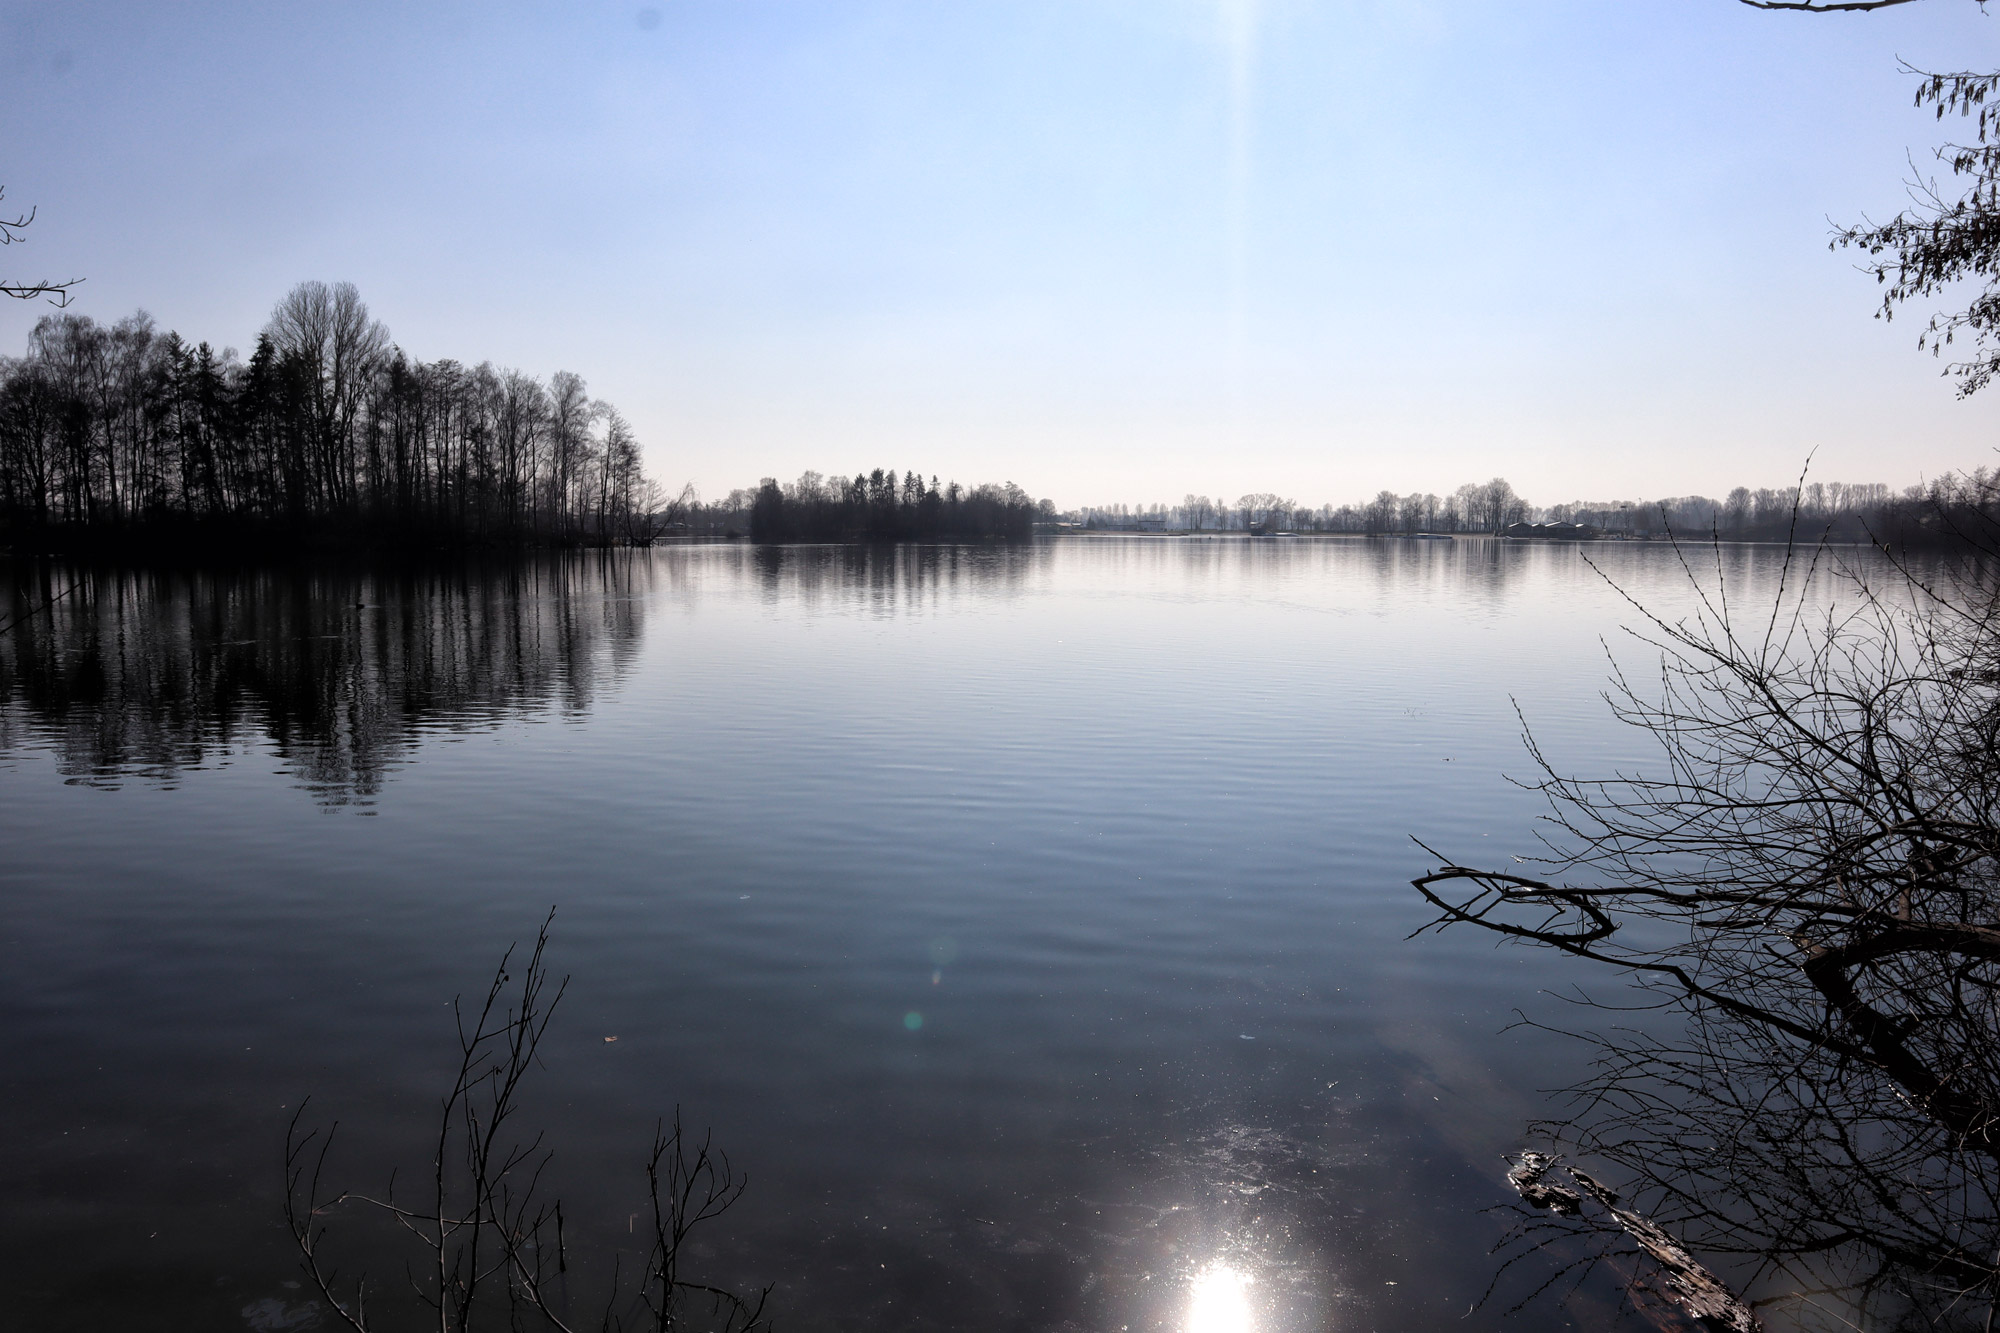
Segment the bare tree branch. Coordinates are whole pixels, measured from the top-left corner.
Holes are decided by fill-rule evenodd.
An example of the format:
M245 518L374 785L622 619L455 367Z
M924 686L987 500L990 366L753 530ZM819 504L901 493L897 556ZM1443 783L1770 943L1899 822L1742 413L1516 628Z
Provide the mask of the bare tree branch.
M303 1128L304 1103L288 1125L285 1150L285 1218L311 1282L352 1333L371 1333L366 1274L345 1283L322 1259L326 1218L353 1207L393 1221L424 1256L423 1276L409 1272L412 1295L439 1333L470 1333L481 1328L523 1329L533 1322L556 1333L583 1333L567 1295L568 1239L560 1201L540 1198L541 1181L552 1156L539 1133L520 1140L510 1133L521 1090L568 980L551 981L545 960L553 909L515 979L512 947L503 957L476 1011L454 1004L460 1061L438 1109L427 1198L420 1207L397 1203L393 1181L381 1197L346 1191L328 1194L321 1185L334 1134ZM670 1130L658 1127L645 1166L654 1223L650 1255L636 1283L625 1283L615 1262L598 1327L608 1333L621 1333L626 1313L643 1309L654 1333L701 1327L719 1333L765 1333L767 1289L752 1298L681 1276L681 1256L694 1230L714 1221L739 1200L747 1183L705 1137L696 1145L685 1135L677 1110Z
M59 308L67 306L70 302L72 289L81 283L82 279L74 279L64 282L41 281L35 282L19 282L0 279L0 296L22 299L46 297ZM0 246L24 243L26 230L34 221L37 211L32 208L26 215L17 214L12 219L0 218ZM4 198L4 187L0 187L0 198Z
M1869 11L1915 2L1913 0L1798 0L1739 0L1743 4L1760 9L1821 13Z

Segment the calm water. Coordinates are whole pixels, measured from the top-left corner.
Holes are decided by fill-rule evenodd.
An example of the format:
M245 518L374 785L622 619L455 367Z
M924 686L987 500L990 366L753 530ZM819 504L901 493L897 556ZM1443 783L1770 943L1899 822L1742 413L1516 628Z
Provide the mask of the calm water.
M363 1187L423 1163L428 1110L449 1072L449 999L483 985L502 949L558 906L552 965L573 976L527 1114L550 1129L572 1234L615 1249L644 1193L637 1166L655 1118L678 1104L751 1174L751 1190L696 1255L703 1276L776 1288L780 1329L1184 1329L1198 1276L1234 1269L1255 1330L1497 1328L1487 1289L1504 1153L1581 1058L1561 1041L1502 1028L1569 978L1551 961L1468 936L1404 940L1425 918L1406 881L1430 864L1409 835L1474 862L1531 851L1532 799L1503 780L1526 772L1510 697L1557 759L1583 767L1644 758L1596 697L1625 605L1570 549L1493 544L1131 539L1007 550L693 547L416 574L119 575L0 563L0 608L79 583L55 608L0 638L0 1260L18 1327L89 1330L306 1327L312 1317L277 1217L283 1123L306 1093L347 1142L333 1173ZM1631 591L1665 609L1687 600L1671 551L1620 546L1591 553ZM1726 556L1742 588L1769 586L1778 555L1746 547ZM1589 1288L1553 1321L1609 1319L1608 1289Z

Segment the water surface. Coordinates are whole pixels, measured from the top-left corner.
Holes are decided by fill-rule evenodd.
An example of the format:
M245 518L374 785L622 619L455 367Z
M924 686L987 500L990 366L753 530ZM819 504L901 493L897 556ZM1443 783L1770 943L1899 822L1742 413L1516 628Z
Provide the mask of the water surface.
M304 1094L340 1129L356 1185L423 1163L426 1119L451 1062L448 1004L557 906L552 965L573 977L527 1114L550 1129L566 1210L602 1253L627 1244L646 1136L677 1104L751 1174L751 1190L696 1255L705 1276L775 1289L780 1329L1220 1329L1241 1300L1254 1329L1489 1329L1504 1323L1485 1291L1506 1194L1499 1162L1582 1054L1550 1036L1502 1028L1576 976L1480 937L1404 939L1426 919L1406 881L1432 864L1409 837L1488 865L1534 850L1516 703L1559 763L1643 763L1645 747L1605 720L1603 646L1632 611L1575 548L1491 543L1130 539L994 548L691 547L398 573L281 570L197 575L0 566L0 607L74 590L0 638L0 1242L24 1325L47 1329L276 1327L313 1317L277 1219L282 1130ZM1618 545L1589 552L1626 590L1665 610L1685 604L1684 574L1668 549ZM1779 552L1741 547L1723 557L1746 596L1771 587ZM1549 1318L1605 1327L1605 1291L1586 1289Z

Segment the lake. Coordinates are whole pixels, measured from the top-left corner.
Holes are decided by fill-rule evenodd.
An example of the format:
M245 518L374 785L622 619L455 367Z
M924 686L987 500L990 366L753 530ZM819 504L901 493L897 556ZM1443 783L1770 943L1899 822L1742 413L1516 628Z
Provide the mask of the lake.
M1512 1020L1583 975L1472 933L1406 938L1429 918L1407 881L1434 864L1412 836L1459 860L1501 866L1536 849L1516 703L1555 762L1582 769L1645 761L1645 742L1607 719L1603 640L1638 667L1656 655L1618 634L1635 613L1611 583L1668 612L1689 600L1675 552L1660 545L1122 537L1000 547L675 547L402 571L119 572L0 562L0 614L70 591L0 637L0 1143L0 1240L17 1327L80 1329L326 1328L279 1217L284 1127L306 1095L313 1123L341 1122L330 1178L378 1189L393 1166L418 1176L454 1054L450 1007L556 907L549 964L570 979L521 1116L547 1132L574 1249L602 1256L635 1245L645 1145L662 1114L708 1128L751 1184L688 1259L702 1278L773 1291L783 1329L1479 1330L1506 1324L1487 1291L1510 1197L1501 1160L1588 1053ZM1617 1289L1598 1282L1540 1317L1543 1326L1610 1327ZM1740 594L1769 596L1783 552L1738 546L1720 556ZM358 1227L344 1268L402 1280L378 1235Z

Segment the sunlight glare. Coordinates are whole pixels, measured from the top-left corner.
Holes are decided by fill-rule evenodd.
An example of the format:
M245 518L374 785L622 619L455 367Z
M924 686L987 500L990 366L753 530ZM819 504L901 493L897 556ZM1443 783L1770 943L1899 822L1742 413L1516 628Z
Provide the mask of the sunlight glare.
M1250 1280L1247 1275L1227 1266L1216 1265L1199 1274L1192 1284L1186 1329L1186 1333L1252 1333L1251 1311L1245 1290Z

